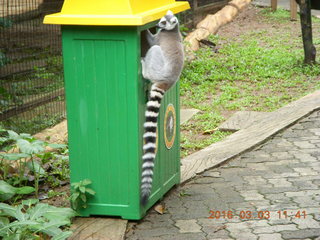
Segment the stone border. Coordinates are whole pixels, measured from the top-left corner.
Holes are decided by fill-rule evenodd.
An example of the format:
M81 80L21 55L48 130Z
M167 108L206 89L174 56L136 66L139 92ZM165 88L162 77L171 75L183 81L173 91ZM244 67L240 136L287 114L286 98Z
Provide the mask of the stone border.
M184 183L197 175L207 170L222 164L227 161L255 147L282 130L286 128L316 110L320 108L320 90L317 91L287 105L271 113L265 118L251 126L241 130L229 136L225 140L213 144L208 147L188 156L181 160L181 183Z

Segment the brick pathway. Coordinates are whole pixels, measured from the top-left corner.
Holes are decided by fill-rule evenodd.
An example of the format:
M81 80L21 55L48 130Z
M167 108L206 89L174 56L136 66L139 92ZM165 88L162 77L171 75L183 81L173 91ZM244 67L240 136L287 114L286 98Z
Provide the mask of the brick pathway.
M211 239L267 240L288 239L315 239L320 240L320 124L320 110L279 134L258 148L243 155L218 168L208 171L181 187L170 192L164 200L166 211L164 215L160 215L153 210L142 220L137 223L131 221L126 239L131 240L169 240L190 239L194 240Z

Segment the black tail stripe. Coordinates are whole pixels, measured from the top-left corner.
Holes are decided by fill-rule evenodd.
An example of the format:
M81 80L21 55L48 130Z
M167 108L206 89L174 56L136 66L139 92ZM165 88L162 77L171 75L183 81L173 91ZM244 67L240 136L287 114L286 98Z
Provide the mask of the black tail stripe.
M162 98L161 98L158 96L154 96L150 98L150 101L156 101L160 103Z
M147 149L146 148L145 153L154 153L156 148L155 147L151 147Z
M155 127L147 126L149 127L145 127L145 132L151 132L155 133L156 131L156 127Z
M153 170L153 167L145 167L145 169L144 167L142 172L146 170ZM147 176L149 175L144 175Z
M159 108L157 107L152 106L148 106L147 109L149 111L151 111L157 113L159 112Z
M162 95L164 95L164 91L163 91L156 89L152 89L151 91L157 92L161 94Z
M151 143L155 143L156 141L156 137L152 137L150 136L151 137L146 137L144 138L145 142Z
M147 122L151 122L156 123L157 121L157 117L151 116L147 116L145 121Z

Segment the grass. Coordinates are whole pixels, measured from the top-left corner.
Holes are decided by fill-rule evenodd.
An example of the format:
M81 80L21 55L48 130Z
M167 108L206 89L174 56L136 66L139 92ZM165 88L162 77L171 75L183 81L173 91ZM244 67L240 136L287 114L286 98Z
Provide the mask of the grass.
M303 64L303 50L301 38L298 33L293 33L290 29L290 24L295 24L289 21L289 12L281 10L274 13L268 10L264 9L259 12L259 19L271 27L257 30L249 30L234 38L226 38L222 36L213 36L208 39L221 47L217 54L209 48L202 48L198 51L196 60L187 63L183 72L180 82L182 99L181 98L182 107L200 109L201 113L196 115L193 119L181 128L182 157L225 138L231 133L216 130L218 126L235 111L249 110L258 111L273 111L298 98L320 88L320 66L316 64L312 66ZM315 47L319 47L320 41L314 36ZM314 26L314 32L319 30L318 21ZM273 24L281 24L278 28L272 28Z

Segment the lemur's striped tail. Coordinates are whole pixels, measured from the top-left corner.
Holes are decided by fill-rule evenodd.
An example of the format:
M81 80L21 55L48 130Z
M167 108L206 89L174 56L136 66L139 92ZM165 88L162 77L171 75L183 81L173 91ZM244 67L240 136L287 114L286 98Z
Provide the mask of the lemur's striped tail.
M147 103L147 108L145 114L146 119L144 125L144 129L145 129L143 137L145 142L143 148L144 153L142 158L143 162L142 168L141 187L141 203L143 206L147 204L149 196L150 196L151 192L153 177L153 173L155 154L156 147L157 129L157 123L159 111L162 99L165 91L157 86L157 84L153 84L150 91L150 95L149 100Z

